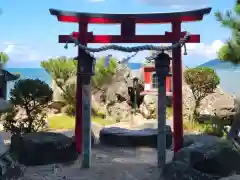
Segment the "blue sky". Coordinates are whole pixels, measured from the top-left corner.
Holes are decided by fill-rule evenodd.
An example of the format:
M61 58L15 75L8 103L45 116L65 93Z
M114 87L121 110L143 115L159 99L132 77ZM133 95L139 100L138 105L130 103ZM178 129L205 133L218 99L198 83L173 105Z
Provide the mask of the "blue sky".
M180 11L196 9L204 7L213 7L212 11L210 15L205 16L203 21L194 23L187 23L182 25L183 30L186 30L192 33L201 35L201 44L187 44L188 55L183 57L184 65L192 66L200 64L212 59L216 58L216 52L221 46L230 36L230 31L224 28L215 20L214 13L218 10L223 11L232 9L236 0L146 0L44 0L40 1L34 0L1 0L0 5L2 12L0 16L0 50L8 53L10 60L7 67L39 67L39 62L47 59L51 57L62 56L76 56L78 50L70 45L68 50L63 49L64 44L58 44L58 34L69 34L74 31L77 31L77 25L69 23L59 23L55 17L50 15L49 8L52 8L71 11L109 13L118 13L163 12ZM170 31L170 25L137 25L137 34L162 34L166 31ZM120 34L120 27L117 25L90 25L89 30L94 32L94 34ZM119 59L128 55L126 53L111 51L96 54L96 56L104 55L111 53ZM149 55L149 52L142 52L130 61L136 62L143 61L145 56ZM89 46L97 46L90 43Z

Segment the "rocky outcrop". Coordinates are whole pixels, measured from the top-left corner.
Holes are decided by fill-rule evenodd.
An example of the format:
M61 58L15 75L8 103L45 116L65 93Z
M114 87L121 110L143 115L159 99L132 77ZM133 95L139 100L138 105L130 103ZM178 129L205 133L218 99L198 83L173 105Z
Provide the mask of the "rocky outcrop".
M220 139L219 138L206 135L195 135L191 137L191 143L188 137L188 145L175 154L172 162L165 166L164 171L163 169L162 175L165 179L172 180L182 179L186 180L197 179L201 179L205 180L206 179L213 180L228 176L234 173L240 173L240 153L236 149L233 144L229 141Z
M143 102L140 107L140 111L146 119L156 119L157 115L156 112L157 114L157 97L153 95L145 95L143 101Z
M99 115L106 118L106 119L113 120L117 122L123 122L131 120L132 112L132 108L133 94L132 89L133 83L132 79L136 76L136 73L132 74L130 69L127 67L123 67L119 65L116 72L113 76L110 82L100 87L92 89L92 113L95 115ZM54 100L59 103L55 103L50 107L57 107L61 108L59 101L61 100L60 96L62 92L56 85L57 84L53 82ZM66 81L66 86L72 84L76 83L76 77L73 77ZM143 84L141 80L137 88L139 93L144 90ZM144 97L139 95L137 98L139 100L137 101L140 106Z
M11 143L10 150L17 158L19 162L25 165L29 166L42 165L56 163L70 162L76 160L78 154L76 150L76 146L73 139L64 135L59 133L45 132L38 132L34 133L30 133L22 135L13 135L11 138Z
M162 172L162 176L164 179L165 180L216 180L216 179L206 174L200 172L190 167L186 164L178 161L176 161L166 164Z
M217 87L214 93L210 94L201 101L198 111L200 115L200 121L210 120L212 118L217 117L222 120L224 120L227 124L231 124L233 120L235 115L239 112L240 103L237 101L235 97L225 92L219 87ZM190 119L193 117L193 113L195 105L195 100L192 92L190 88L183 79L183 89L182 87L183 93L183 114L186 119Z
M129 122L131 120L132 112L131 114L132 110L130 106L126 102L126 101L124 102L115 102L114 104L108 105L107 110L107 118L113 120L115 120L117 122L127 122L125 121Z

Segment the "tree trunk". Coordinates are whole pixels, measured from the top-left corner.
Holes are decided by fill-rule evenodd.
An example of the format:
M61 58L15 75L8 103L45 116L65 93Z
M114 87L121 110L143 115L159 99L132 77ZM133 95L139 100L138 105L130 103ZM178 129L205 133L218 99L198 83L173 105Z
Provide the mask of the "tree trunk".
M27 130L27 133L30 133L32 131L33 117L32 119L31 114L27 106L25 106L27 116L28 120L28 126L26 130Z
M193 115L193 120L195 121L199 118L199 114L198 110L200 106L200 100L196 100L195 103L195 105Z

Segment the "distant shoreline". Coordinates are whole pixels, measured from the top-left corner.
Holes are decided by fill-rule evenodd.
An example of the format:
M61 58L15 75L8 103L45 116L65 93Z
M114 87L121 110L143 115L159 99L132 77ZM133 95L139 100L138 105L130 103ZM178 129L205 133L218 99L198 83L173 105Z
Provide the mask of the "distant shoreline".
M216 69L216 71L220 78L221 83L220 84L221 89L225 92L234 96L238 98L240 98L240 86L239 84L240 70L237 69L237 71L232 69L228 70L230 69L223 70L225 69ZM20 73L22 78L28 78L35 79L37 78L47 83L51 86L52 84L51 76L42 68L41 67L39 68L7 68L5 69L12 73ZM9 84L8 82L8 93L10 90L13 86L14 82L10 82ZM134 72L136 69L136 68L132 68Z

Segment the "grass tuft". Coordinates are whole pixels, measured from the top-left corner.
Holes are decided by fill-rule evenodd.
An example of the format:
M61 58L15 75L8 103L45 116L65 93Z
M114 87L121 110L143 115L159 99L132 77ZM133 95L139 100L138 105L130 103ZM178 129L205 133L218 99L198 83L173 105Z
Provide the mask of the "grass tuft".
M63 115L56 115L48 118L49 128L52 129L71 129L75 128L75 117L71 116ZM113 124L116 122L108 120L98 117L92 117L92 121L104 126Z

